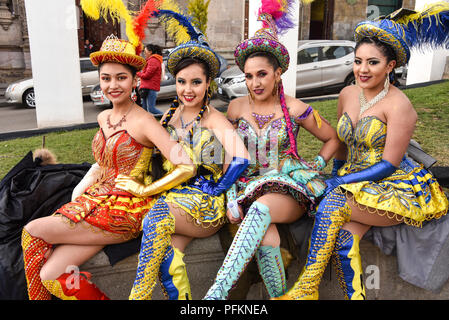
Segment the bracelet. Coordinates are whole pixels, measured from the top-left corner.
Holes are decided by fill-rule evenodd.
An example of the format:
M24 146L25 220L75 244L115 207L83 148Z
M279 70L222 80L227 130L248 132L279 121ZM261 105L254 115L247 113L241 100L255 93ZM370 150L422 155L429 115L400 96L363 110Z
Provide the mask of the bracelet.
M321 171L326 167L326 163L323 157L319 155L318 156L317 155L312 163L312 169L319 171Z

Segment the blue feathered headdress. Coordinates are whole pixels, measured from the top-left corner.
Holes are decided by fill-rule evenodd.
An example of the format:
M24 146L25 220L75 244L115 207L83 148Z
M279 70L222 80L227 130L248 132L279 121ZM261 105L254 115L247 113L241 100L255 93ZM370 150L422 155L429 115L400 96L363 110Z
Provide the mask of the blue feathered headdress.
M449 49L449 2L439 2L427 6L419 12L407 9L400 9L385 17L379 18L373 21L364 21L358 24L355 29L355 41L359 41L365 37L376 37L381 41L392 46L396 53L397 59L397 66L405 65L410 60L410 49L415 48L421 50L428 48L436 48L440 47Z
M154 12L154 16L159 17L162 22L166 25L166 30L173 38L177 46L169 55L167 62L167 66L171 74L174 74L174 70L179 61L186 57L195 57L201 59L209 66L210 72L209 76L212 80L218 75L220 68L220 62L215 52L211 49L204 36L191 22L191 18L178 12L162 9Z

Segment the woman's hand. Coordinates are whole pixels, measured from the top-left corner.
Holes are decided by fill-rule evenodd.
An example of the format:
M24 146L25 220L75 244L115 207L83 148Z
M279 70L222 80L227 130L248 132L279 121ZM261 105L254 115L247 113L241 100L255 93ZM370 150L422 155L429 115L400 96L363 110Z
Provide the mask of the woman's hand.
M119 174L115 180L115 187L123 190L132 194L136 196L142 196L143 193L144 185L133 178L125 175Z
M243 214L243 210L242 210L241 206L236 203L235 204L239 214L239 217L234 217L232 212L230 208L229 210L229 206L226 213L229 221L232 224L236 224L240 223L243 219L244 218Z

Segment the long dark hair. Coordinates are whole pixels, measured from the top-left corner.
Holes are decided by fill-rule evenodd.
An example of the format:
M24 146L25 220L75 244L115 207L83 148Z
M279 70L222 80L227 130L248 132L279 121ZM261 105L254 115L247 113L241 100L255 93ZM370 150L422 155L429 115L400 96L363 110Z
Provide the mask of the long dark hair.
M284 114L284 118L286 122L288 137L289 135L290 148L287 152L287 154L291 154L298 159L300 158L297 152L297 148L296 139L293 132L293 128L290 116L286 104L282 80L281 80L278 85L277 91L279 95L280 102L282 110ZM264 57L273 68L276 71L280 66L279 62L276 57L272 54L268 52L262 51L258 51L251 54L246 58L245 63L249 58L260 57Z
M178 73L185 68L189 67L191 65L197 64L201 66L206 76L206 81L210 81L209 71L210 69L208 64L202 60L194 57L186 57L178 62L173 72L175 78ZM162 155L158 152L153 154L151 175L155 180L161 178L165 173L163 166L163 162ZM169 122L173 116L176 110L180 105L177 97L172 103L170 107L169 111L162 123L162 125L165 129L167 127ZM210 88L208 88L206 92L205 96L203 100L203 105L200 111L195 120L196 121L200 121L209 104L211 95L210 92ZM189 140L192 144L193 140L193 125L189 132Z

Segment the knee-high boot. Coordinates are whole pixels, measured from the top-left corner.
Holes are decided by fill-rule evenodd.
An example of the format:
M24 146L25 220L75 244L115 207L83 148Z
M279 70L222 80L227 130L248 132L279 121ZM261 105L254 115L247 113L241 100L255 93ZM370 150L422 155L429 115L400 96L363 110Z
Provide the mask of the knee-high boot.
M51 295L42 283L40 276L40 272L45 261L45 253L52 248L52 245L39 238L35 237L28 233L26 229L23 227L22 236L22 243L24 264L24 268L27 284L28 294L30 300L51 300Z
M184 254L178 249L170 245L167 249L159 270L159 279L165 296L170 300L192 300L189 280L188 278L185 264L183 260Z
M318 288L323 274L334 249L336 239L343 224L350 220L351 213L351 209L346 200L346 196L337 190L333 190L320 202L315 219L315 223L312 232L307 260L304 268L299 278L292 288L283 296L277 299L290 299L303 300L318 299Z
M271 218L268 207L263 204L256 201L251 205L236 234L223 263L218 272L214 283L205 296L204 300L223 300L227 298L230 291L237 281L254 255L270 224Z
M110 300L102 291L91 282L90 283L91 274L87 272L83 272L79 273L65 273L63 274L55 280L43 280L42 282L51 294L63 300Z
M155 204L145 218L143 225L143 233L136 277L130 294L129 299L134 300L147 300L151 299L153 290L158 276L160 266L168 246L171 244L171 236L175 230L175 218L170 214L168 205L161 197Z
M261 276L264 282L266 288L270 297L278 297L284 294L286 290L286 279L284 267L282 258L280 248L279 246L275 247L269 246L262 246L257 249L256 254L256 258Z
M342 229L339 234L332 257L336 272L340 285L344 292L345 298L349 300L365 300L366 298L365 288L363 282L363 273L359 245L359 236L346 230Z

